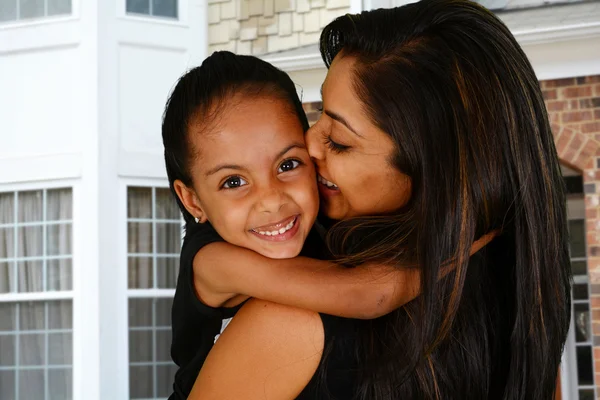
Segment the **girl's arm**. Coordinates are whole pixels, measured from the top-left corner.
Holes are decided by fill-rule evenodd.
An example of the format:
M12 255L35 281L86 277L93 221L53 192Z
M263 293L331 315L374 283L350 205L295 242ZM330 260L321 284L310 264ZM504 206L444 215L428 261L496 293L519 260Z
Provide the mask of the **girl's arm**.
M420 293L420 271L415 268L400 268L383 265L364 265L353 268L343 267L332 262L301 257L290 259L269 259L252 251L223 242L216 242L203 247L194 257L194 285L201 299L210 306L221 306L227 300L239 295L263 299L277 303L348 318L371 319L387 314L413 299ZM497 234L491 232L475 242L471 250L471 254L477 252ZM442 271L442 276L454 268L450 265Z
M262 400L267 399L280 400L296 398L311 379L319 365L324 346L324 331L319 315L313 312L251 298L236 315L215 344L205 361L188 399L192 400L207 399L232 400L244 399L249 400Z

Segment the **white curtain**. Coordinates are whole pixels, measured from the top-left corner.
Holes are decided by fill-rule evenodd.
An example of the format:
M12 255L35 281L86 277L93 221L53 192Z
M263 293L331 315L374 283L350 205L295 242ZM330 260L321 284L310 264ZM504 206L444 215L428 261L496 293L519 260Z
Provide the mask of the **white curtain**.
M72 286L71 278L72 260L71 252L72 232L72 189L53 189L45 191L32 191L0 194L0 293L15 292L22 293L61 290L70 290ZM72 399L72 300L56 301L28 301L9 303L0 303L0 332L0 366L6 367L0 370L0 399L25 399ZM31 367L27 370L10 369L17 364ZM44 394L45 381L48 385L49 397ZM54 368L45 369L48 364Z

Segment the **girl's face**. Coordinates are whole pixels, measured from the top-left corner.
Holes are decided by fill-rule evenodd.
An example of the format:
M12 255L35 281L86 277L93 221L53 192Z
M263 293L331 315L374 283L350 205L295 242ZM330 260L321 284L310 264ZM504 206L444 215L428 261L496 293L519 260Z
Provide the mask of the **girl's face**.
M407 203L411 194L411 183L409 177L392 166L390 161L395 148L392 139L371 122L362 107L362 103L354 91L353 86L354 73L353 68L355 61L353 57L342 57L338 55L333 61L322 87L323 105L323 112L319 120L306 134L306 140L309 153L316 165L319 191L321 196L321 212L331 219L340 220L358 216L387 214L397 210Z
M269 258L288 258L297 256L316 218L319 203L315 171L306 148L303 129L292 107L276 97L246 97L238 95L228 101L223 111L205 132L201 132L202 124L190 125L188 136L194 152L191 168L193 184L194 205L188 208L193 216L208 219L223 239L232 244L253 250Z

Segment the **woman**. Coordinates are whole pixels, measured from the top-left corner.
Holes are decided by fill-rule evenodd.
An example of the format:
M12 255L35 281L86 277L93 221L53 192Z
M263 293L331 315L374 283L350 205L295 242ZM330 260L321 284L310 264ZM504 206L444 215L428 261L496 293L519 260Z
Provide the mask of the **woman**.
M528 60L507 28L491 13L477 4L461 0L427 0L402 7L340 17L327 26L321 36L321 52L329 71L323 86L323 115L307 134L307 146L319 174L322 213L336 222L328 233L332 250L344 263L392 262L402 265L417 264L421 271L421 295L411 303L382 318L367 322L344 320L327 323L315 313L256 300L249 301L236 316L208 356L190 398L306 398L412 399L417 398L462 399L547 399L553 396L559 363L570 320L570 275L563 184L553 139L538 82ZM474 239L497 229L502 233L473 257L468 254ZM454 260L454 270L439 282L437 278L447 259ZM308 384L312 392L300 394Z

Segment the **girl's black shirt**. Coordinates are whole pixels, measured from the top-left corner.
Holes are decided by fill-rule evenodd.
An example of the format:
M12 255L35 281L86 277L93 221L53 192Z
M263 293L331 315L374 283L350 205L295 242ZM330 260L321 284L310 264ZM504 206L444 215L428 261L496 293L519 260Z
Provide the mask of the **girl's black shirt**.
M223 240L209 223L188 225L181 253L179 274L172 309L172 334L171 355L174 362L179 367L174 379L173 392L168 400L182 400L187 398L205 360L221 330L224 322L233 317L243 304L232 308L213 308L202 303L195 294L193 282L193 261L196 254L201 248L211 243ZM358 321L324 314L320 314L323 324L325 336L324 356L317 371L309 383L297 399L306 400L329 399L348 400L354 398L356 381L356 363L353 356ZM301 255L321 259L327 258L324 243L319 232L320 227L314 226L307 239Z

